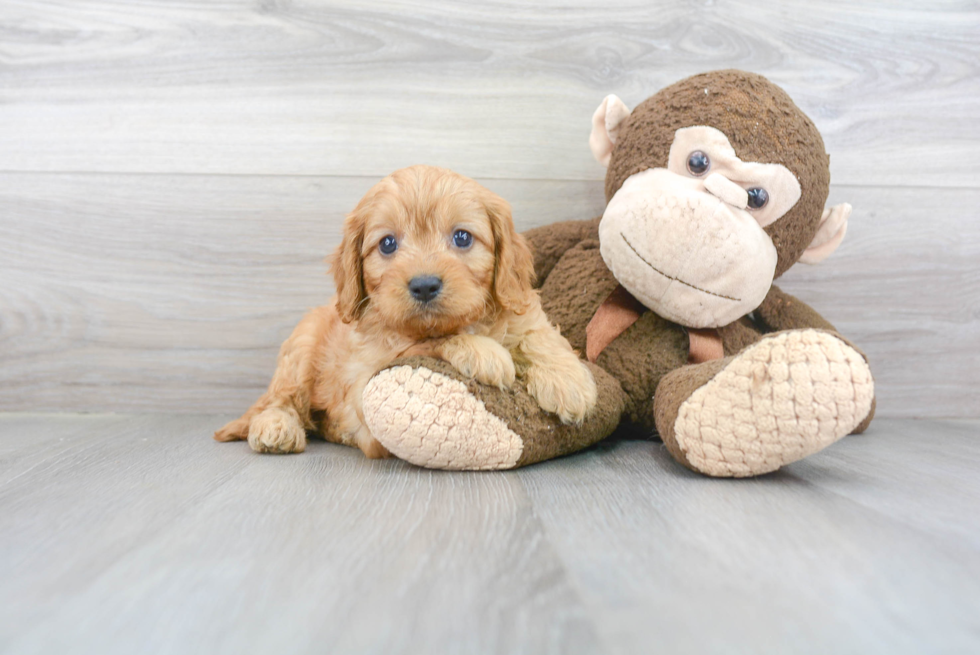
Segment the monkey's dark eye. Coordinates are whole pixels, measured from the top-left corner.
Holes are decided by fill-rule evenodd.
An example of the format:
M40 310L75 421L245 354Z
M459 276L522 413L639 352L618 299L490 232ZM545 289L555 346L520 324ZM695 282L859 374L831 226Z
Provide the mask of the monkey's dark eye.
M457 247L463 249L470 247L472 244L472 234L464 230L455 230L453 237L453 244Z
M380 240L379 249L382 254L389 255L395 252L398 246L397 240L392 235L387 235Z
M694 151L689 156L687 164L689 172L696 176L702 175L707 171L710 166L710 161L707 155L701 151Z
M769 195L765 189L761 188L752 188L747 190L748 198L748 207L751 209L759 209L763 207L768 203Z

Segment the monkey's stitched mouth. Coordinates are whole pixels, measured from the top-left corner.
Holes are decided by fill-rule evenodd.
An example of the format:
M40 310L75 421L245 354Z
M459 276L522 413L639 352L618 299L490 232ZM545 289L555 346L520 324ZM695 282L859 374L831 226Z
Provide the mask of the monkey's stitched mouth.
M642 256L630 242L624 234L620 232L620 235L626 244L642 262L646 264L651 269L669 280L674 281L706 294L735 302L741 302L741 299L735 298L703 289L680 279L667 274L654 266Z

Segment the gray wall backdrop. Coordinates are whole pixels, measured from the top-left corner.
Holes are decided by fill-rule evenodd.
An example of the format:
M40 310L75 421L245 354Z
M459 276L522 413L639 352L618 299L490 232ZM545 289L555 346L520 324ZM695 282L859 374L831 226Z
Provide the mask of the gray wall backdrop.
M0 5L0 410L162 411L175 413L240 411L261 391L273 369L278 345L306 309L326 301L333 291L322 260L338 243L342 216L377 179L398 167L421 162L451 167L479 180L511 201L520 227L601 214L603 172L587 148L591 114L606 93L616 93L632 106L674 80L709 69L736 67L763 73L785 88L820 127L832 157L832 202L850 201L855 207L845 244L821 266L792 269L781 285L810 303L869 352L878 382L880 414L894 416L979 416L980 406L980 8L976 2L694 2L651 0L619 2L390 2L95 0L4 0Z

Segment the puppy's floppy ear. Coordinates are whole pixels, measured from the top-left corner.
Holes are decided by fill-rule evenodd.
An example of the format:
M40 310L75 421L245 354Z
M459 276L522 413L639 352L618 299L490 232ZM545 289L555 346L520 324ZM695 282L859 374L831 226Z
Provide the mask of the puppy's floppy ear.
M363 271L361 250L363 246L366 207L359 206L345 218L343 240L331 258L331 271L333 275L338 299L337 307L340 318L345 323L350 323L361 315L364 302L367 296L363 279Z
M533 257L524 237L516 232L509 204L495 194L485 190L483 201L489 218L494 240L495 264L493 290L496 301L502 307L518 314L524 313L528 308L532 299L534 274Z

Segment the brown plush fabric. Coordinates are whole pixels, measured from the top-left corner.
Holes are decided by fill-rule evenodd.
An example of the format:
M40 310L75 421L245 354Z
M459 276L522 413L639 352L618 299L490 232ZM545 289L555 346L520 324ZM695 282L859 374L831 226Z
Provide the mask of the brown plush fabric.
M653 394L662 376L687 363L689 344L686 329L651 312L645 312L639 319L606 347L599 356L596 363L617 378L628 397L627 415L630 420L648 430L653 429ZM541 288L542 305L551 320L561 327L562 333L579 352L584 353L586 346L586 328L601 304L619 284L605 265L598 248L598 240L589 236L586 240L569 249L553 268ZM526 234L533 250L537 250L539 243L549 237L546 231ZM753 342L762 334L755 331Z
M595 362L618 380L628 399L624 418L646 430L655 430L654 409L654 394L663 376L688 364L689 340L686 329L651 312L645 312L638 320L605 348ZM586 328L600 305L617 286L618 282L602 261L597 235L585 229L585 239L569 248L555 263L549 263L550 273L542 280L541 293L542 305L551 320L558 325L573 347L583 354L586 348ZM834 330L833 326L806 304L774 287L756 314L756 322L747 317L718 329L725 356L735 355L768 333L779 330L810 328ZM554 255L560 249L555 243L568 244L568 224L561 225L556 239L545 227L525 233L533 251L543 248Z
M614 378L597 366L589 364L595 378L599 394L597 406L581 426L563 424L556 415L544 412L527 392L524 382L518 379L512 389L506 391L484 385L464 377L449 364L441 360L425 357L406 357L392 362L387 368L406 365L416 368L423 367L465 384L469 392L482 402L488 411L500 419L523 440L523 451L515 466L519 467L571 453L587 447L610 435L619 424L627 400L619 384Z
M765 228L778 250L777 278L799 259L816 234L829 191L829 160L821 136L812 122L793 102L785 92L762 76L738 70L724 70L693 76L665 88L636 107L620 129L606 176L605 193L608 202L628 177L649 168L665 168L674 134L678 128L703 125L719 129L728 137L737 155L744 161L781 164L796 175L802 186L802 197L785 216Z
M758 318L773 330L791 329L801 326L811 327L836 332L836 328L814 310L798 299L773 285L763 303L756 311Z
M594 363L604 348L633 324L647 309L620 284L602 303L586 327L586 354L588 361Z
M876 398L873 398L870 411L866 418L852 431L852 434L861 434L867 430L871 423L875 415L876 409Z
M589 234L586 239L569 248L552 268L551 272L543 282L540 293L543 308L551 321L558 326L573 348L582 353L586 351L587 326L601 304L620 284L606 266L600 254L598 236ZM537 251L537 244L547 235L527 233L533 251Z
M654 409L655 421L659 435L670 453L678 461L691 470L698 470L688 460L679 446L674 435L674 428L681 405L699 388L708 382L734 359L729 357L694 365L685 366L671 372L663 378L657 388Z
M654 430L653 411L653 396L660 379L669 372L687 363L688 351L688 337L684 329L651 312L647 312L628 330L619 338L611 343L600 356L597 363L616 377L629 397L627 417L631 422L647 430Z
M529 230L523 234L529 241L533 241L537 244L533 251L536 287L540 287L544 280L548 277L556 263L571 248L586 239L598 239L598 225L602 216L587 220L579 220L556 223Z
M724 357L736 354L757 341L768 329L764 324L757 324L748 317L742 317L740 320L718 329L724 347Z

